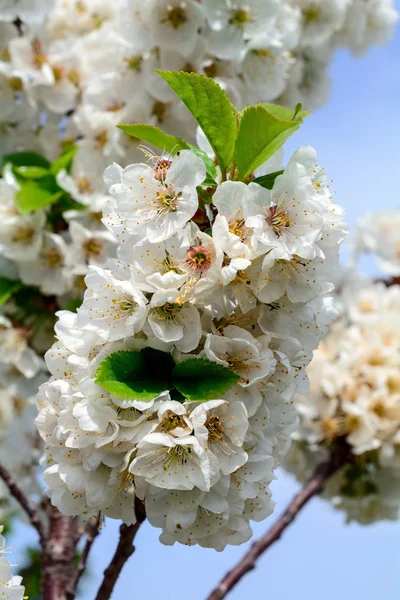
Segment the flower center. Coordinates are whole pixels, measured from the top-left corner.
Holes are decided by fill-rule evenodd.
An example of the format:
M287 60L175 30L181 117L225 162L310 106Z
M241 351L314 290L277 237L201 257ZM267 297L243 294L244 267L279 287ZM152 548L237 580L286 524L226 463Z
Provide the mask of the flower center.
M168 410L166 415L156 428L155 431L162 433L168 433L172 431L178 427L185 429L189 429L188 425L182 415L178 415Z
M283 210L277 206L270 206L266 218L266 222L271 226L276 236L280 237L283 229L290 227L291 221L287 214Z
M206 421L205 426L208 431L208 439L210 444L218 443L223 441L224 426L221 422L219 416L210 416Z
M41 69L43 65L47 62L47 56L45 53L43 43L37 38L32 41L33 63L37 69Z
M89 238L84 242L83 246L84 254L88 257L95 256L99 256L101 253L102 249L102 245L99 240L98 240L94 238Z
M41 254L42 260L46 267L53 269L59 268L62 264L62 255L59 250L55 248L47 249L42 250Z
M251 20L251 16L249 12L247 10L241 9L236 9L233 13L231 19L230 18L230 23L235 25L238 27L242 27Z
M151 114L157 118L158 123L162 123L164 122L167 108L167 104L160 101L155 101L153 105L152 112Z
M35 234L35 230L31 227L17 227L11 240L15 243L19 243L25 245L29 245L33 240Z
M54 77L56 83L59 83L64 78L66 73L64 68L60 66L51 66Z
M112 301L117 312L122 316L128 316L134 312L138 304L132 298L124 297L119 299L115 298Z
M177 6L168 6L164 18L161 22L164 23L168 23L175 29L177 29L186 23L188 19L187 14L184 3Z
M191 448L186 446L177 445L177 446L168 449L165 457L163 466L163 470L168 470L172 464L177 463L182 466L190 460Z
M243 218L239 218L235 220L230 222L229 223L229 232L235 235L239 238L241 242L244 242L251 232L251 230L245 226L245 222Z
M105 146L108 140L108 132L105 130L101 130L95 138L96 142L97 142L97 146L101 149Z
M12 90L17 91L21 91L23 88L23 83L20 77L14 76L10 78L8 82Z
M155 197L155 201L159 208L161 213L164 214L168 212L176 212L177 208L176 201L179 196L179 193L177 197L169 191L165 190L157 193L157 196Z
M4 48L0 50L0 60L4 62L10 62L11 60L11 56L9 50L6 48Z
M188 251L185 259L185 263L191 270L202 273L206 272L212 266L212 262L214 255L213 249L210 244L209 246L200 245L198 246L191 246Z
M178 274L183 274L183 272L179 267L178 265L174 264L172 257L168 251L166 251L166 256L164 260L162 261L163 271L164 274L172 271Z
M143 60L143 56L139 55L133 55L124 59L126 63L128 68L136 72L140 72L142 67Z
M84 177L81 177L77 178L76 182L78 189L81 194L88 193L92 192L92 185L89 179L88 178L83 176Z
M107 111L112 112L116 112L120 110L125 107L125 102L116 100L106 107Z
M304 10L303 13L304 20L309 23L317 21L320 15L320 9L314 6Z
M156 314L164 320L173 322L182 309L181 305L177 303L172 303L168 302L161 306L155 307L151 310Z

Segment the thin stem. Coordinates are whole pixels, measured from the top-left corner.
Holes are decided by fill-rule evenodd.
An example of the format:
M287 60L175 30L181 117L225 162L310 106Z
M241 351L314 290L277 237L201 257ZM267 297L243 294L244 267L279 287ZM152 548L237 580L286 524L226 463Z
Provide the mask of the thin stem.
M255 568L257 559L275 542L279 539L284 531L294 520L300 511L307 503L310 499L323 490L329 478L337 471L348 461L350 454L349 447L341 441L333 450L329 460L320 464L316 469L310 480L305 484L303 488L294 498L288 507L272 528L262 537L253 543L250 549L243 557L224 577L216 588L212 591L206 600L221 600L232 590L247 573Z
M111 596L118 578L125 564L133 553L135 549L133 542L138 531L142 523L145 519L145 513L143 504L136 498L135 505L135 509L137 521L134 525L129 526L122 524L120 528L120 538L114 555L109 565L104 572L104 577L97 594L95 600L108 600Z
M68 600L74 600L76 595L79 582L86 570L88 565L88 558L95 539L100 534L101 513L99 513L97 517L88 522L85 529L86 535L86 542L79 560L76 571L72 579L66 594Z
M37 531L39 535L42 545L46 537L43 525L38 512L35 507L20 488L11 474L4 466L0 464L0 477L4 482L13 498L18 502L29 518L30 522Z

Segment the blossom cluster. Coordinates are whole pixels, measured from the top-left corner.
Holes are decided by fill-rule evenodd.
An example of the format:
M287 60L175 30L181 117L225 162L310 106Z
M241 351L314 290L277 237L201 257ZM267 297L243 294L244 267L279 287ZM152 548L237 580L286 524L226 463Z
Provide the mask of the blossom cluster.
M0 526L0 596L6 599L13 600L23 600L25 591L25 587L21 585L22 581L22 578L18 576L13 576L11 566L8 560L4 555L7 551L4 537L1 534L3 530L3 526Z
M57 341L45 357L52 378L39 389L37 427L45 442L44 475L51 501L66 515L88 515L99 512L129 524L135 522L135 497L144 503L149 523L162 529L161 542L168 544L178 542L222 549L228 544L239 544L251 538L250 520L263 520L273 509L269 486L297 422L293 394L308 389L305 369L327 328L337 314L329 294L340 243L346 235L342 208L333 203L325 171L317 165L315 150L307 147L297 150L269 190L257 183L228 180L214 186L209 202L199 202L208 188L204 162L191 150L182 150L173 157L150 156L149 162L120 167L117 163L107 168L104 177L111 198L103 210L103 221L118 243L118 259L110 259L103 267L90 265L83 305L74 313L61 310L56 328Z
M308 371L311 384L308 396L298 396L295 402L300 416L300 429L293 436L298 442L293 446L290 470L294 470L301 478L310 471L310 463L314 464L340 437L350 446L351 456L348 464L333 477L326 488L325 496L347 514L348 519L366 523L385 518L397 518L399 513L400 463L400 287L358 278L355 286L349 277L340 294L341 315L317 351Z
M179 103L154 73L155 68L192 71L212 77L226 89L236 105L242 107L251 103L272 101L293 107L300 99L308 109L325 102L329 89L328 67L336 47L346 47L356 54L364 52L370 45L385 43L390 37L398 15L391 0L202 0L89 0L54 0L50 12L47 1L11 0L0 5L0 95L1 147L5 153L18 147L43 151L50 160L57 157L62 146L77 139L82 149L78 156L99 155L79 168L77 185L87 191L93 185L91 164L100 165L125 155L128 161L137 160L136 145L114 128L117 123L138 122L157 124L177 134L191 127Z
M372 253L377 259L379 268L385 274L395 278L400 277L400 210L377 213L370 213L360 220L353 242L353 247L356 258L363 253Z

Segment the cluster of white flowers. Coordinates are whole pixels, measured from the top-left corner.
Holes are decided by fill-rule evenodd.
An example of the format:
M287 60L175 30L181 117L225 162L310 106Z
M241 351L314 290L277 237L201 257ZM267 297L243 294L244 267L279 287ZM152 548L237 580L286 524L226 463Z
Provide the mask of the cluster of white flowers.
M328 326L337 315L329 294L340 243L346 235L342 208L333 203L324 170L317 165L313 148L302 148L294 154L270 191L253 182L226 181L215 187L210 204L199 205L197 188L206 178L204 163L188 149L170 158L152 157L147 164L133 164L123 169L115 163L104 172L111 199L104 209L103 221L118 243L118 259L110 259L104 267L89 266L84 302L76 313L61 310L56 328L57 341L45 357L52 379L41 387L37 399L39 414L35 422L46 445L44 477L52 503L67 515L89 515L98 511L129 524L135 522L134 497L144 502L149 522L162 529L162 543L196 544L221 550L228 544L239 544L251 538L250 520L263 520L273 509L269 485L297 421L293 401L294 393L308 389L305 368ZM129 380L131 365L140 360L144 360ZM220 369L214 382L212 369ZM189 386L196 378L196 392Z
M103 264L106 257L113 255L114 240L101 223L101 209L108 200L105 193L90 196L86 201L77 191L71 189L71 195L81 203L76 210L64 211L60 220L52 220L52 207L22 214L18 210L15 198L20 188L18 181L10 173L0 181L0 192L2 200L0 208L0 252L7 261L0 264L0 275L18 279L25 285L39 287L41 294L81 298L83 281L89 264ZM72 186L73 178L63 169L58 178L60 184L66 189ZM97 182L102 175L97 172Z
M379 268L386 274L395 278L400 277L400 210L380 213L369 213L361 220L355 235L353 243L355 253L357 256L363 253L372 253L377 257Z
M3 530L3 526L0 526L0 597L6 600L24 600L25 587L21 585L22 581L22 578L18 576L13 576L11 566L8 560L4 555L8 552L6 546L4 537L1 534Z
M136 149L136 145L115 128L116 124L126 122L158 123L177 134L190 126L177 101L163 82L157 79L153 68L193 71L211 76L223 86L239 107L250 103L273 101L291 106L300 100L308 109L325 102L329 88L328 67L336 47L347 47L356 53L364 52L371 44L385 43L390 38L397 16L392 0L202 0L89 0L55 0L49 10L48 1L8 0L0 5L0 98L1 146L4 152L14 150L16 145L32 150L39 147L50 159L58 156L61 146L74 138L83 148L79 156L100 155L77 169L74 182L86 192L92 184L90 167L125 155L128 162L137 159L130 151Z
M35 493L39 491L34 465L38 463L40 454L39 449L40 445L33 424L35 413L35 398L38 386L47 379L47 371L43 359L28 345L29 331L25 328L17 325L4 315L0 315L0 463L4 464L18 479L20 487L28 493ZM20 507L10 499L8 488L1 481L0 486L0 517L3 522L15 512Z
M292 437L300 442L292 447L292 465L288 467L301 477L310 471L310 464L339 438L344 438L351 449L352 456L349 462L329 483L325 493L335 505L346 512L348 517L366 523L382 518L397 518L400 504L400 286L393 285L387 288L384 284L358 278L356 286L347 283L341 292L342 314L318 349L308 370L311 386L307 396L298 396L296 402L300 417L300 430Z

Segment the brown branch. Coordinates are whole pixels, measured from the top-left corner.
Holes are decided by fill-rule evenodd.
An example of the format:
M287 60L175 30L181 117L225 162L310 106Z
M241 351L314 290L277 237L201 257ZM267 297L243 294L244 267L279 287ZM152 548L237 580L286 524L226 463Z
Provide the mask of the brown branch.
M42 596L43 600L64 600L66 597L66 593L75 572L75 565L76 547L80 536L77 519L62 515L55 507L49 505L48 510L49 522L49 534L43 545L42 560Z
M221 600L228 594L247 573L255 568L257 559L275 542L279 539L284 531L293 521L301 510L312 497L321 492L324 488L328 479L346 463L350 455L349 447L341 441L333 450L329 460L320 464L316 469L310 480L305 484L303 488L294 498L286 510L271 529L262 537L253 543L250 549L236 565L234 568L227 573L216 588L212 591L206 600Z
M126 562L133 553L135 549L133 542L142 522L145 520L145 513L143 504L136 498L135 503L135 509L137 521L134 525L128 526L124 524L120 526L120 538L114 555L109 565L104 572L104 577L99 589L95 600L109 600L113 591L114 587L121 572Z
M20 488L11 474L4 466L0 464L0 477L4 482L13 498L18 502L27 515L31 523L38 533L40 538L41 543L43 543L46 537L43 525L38 512L35 507Z
M86 533L86 542L79 560L75 574L71 581L67 590L66 596L68 600L74 600L76 595L79 582L82 576L85 572L87 568L89 554L95 539L100 534L101 512L95 519L90 520L87 524L85 529Z

